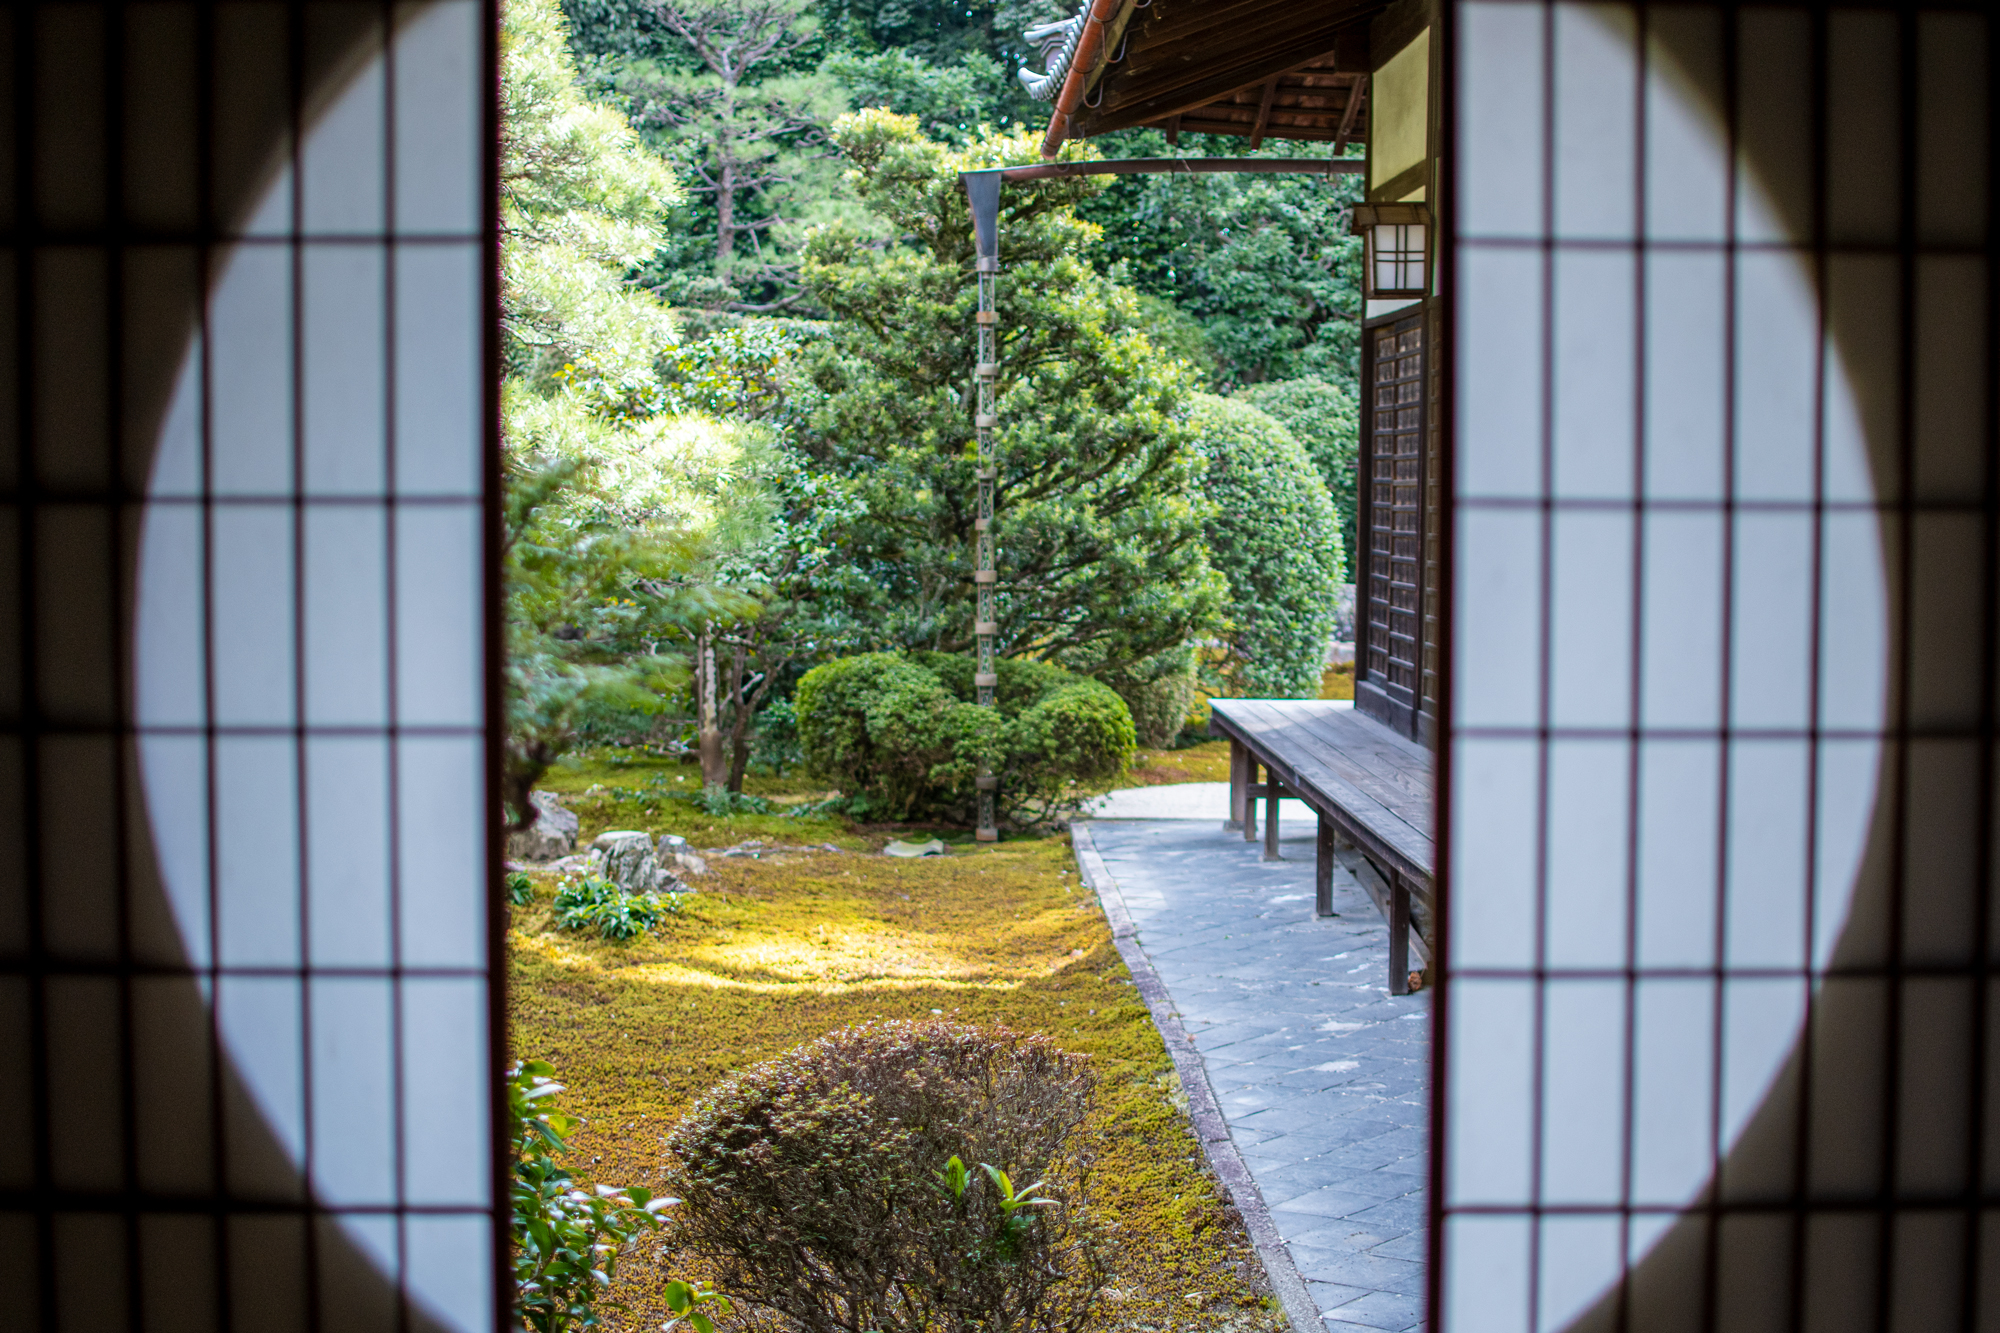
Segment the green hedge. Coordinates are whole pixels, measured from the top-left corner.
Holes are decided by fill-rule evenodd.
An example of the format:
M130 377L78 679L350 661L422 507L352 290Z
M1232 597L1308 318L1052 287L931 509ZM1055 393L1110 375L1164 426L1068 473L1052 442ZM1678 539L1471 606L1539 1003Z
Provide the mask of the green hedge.
M982 756L1000 778L1000 812L1012 823L1031 823L1046 819L1071 784L1111 779L1128 765L1135 745L1132 719L1123 701L1108 687L1045 663L1001 660L995 710L976 706L972 662L965 656L918 652L867 654L828 662L803 676L795 697L799 742L808 771L865 802L866 813L902 820L930 817L969 823L976 803L975 779Z
M1189 418L1208 461L1207 493L1214 505L1205 533L1212 563L1231 586L1226 606L1229 689L1247 697L1316 697L1335 620L1345 561L1337 516L1325 486L1303 447L1277 420L1245 402L1197 394Z

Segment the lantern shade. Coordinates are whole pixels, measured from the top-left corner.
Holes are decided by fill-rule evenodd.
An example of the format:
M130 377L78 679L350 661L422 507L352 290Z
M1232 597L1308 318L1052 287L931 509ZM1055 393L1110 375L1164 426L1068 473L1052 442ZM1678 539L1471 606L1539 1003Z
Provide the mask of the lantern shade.
M1431 220L1429 207L1421 203L1399 203L1354 206L1353 231L1364 237L1366 248L1364 267L1366 294L1368 298L1421 297L1429 295L1428 270L1428 248Z

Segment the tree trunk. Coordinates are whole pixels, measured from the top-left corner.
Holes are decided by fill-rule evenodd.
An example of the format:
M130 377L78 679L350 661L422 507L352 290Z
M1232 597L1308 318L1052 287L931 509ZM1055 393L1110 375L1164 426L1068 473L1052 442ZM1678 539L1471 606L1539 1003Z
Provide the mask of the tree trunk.
M718 236L715 261L718 276L726 273L733 252L734 224L734 161L725 156L719 165L717 196L718 220ZM724 144L721 151L726 154L729 148Z
M697 640L698 748L704 789L724 786L727 777L722 736L718 723L718 702L713 638L709 633L702 633Z
M736 164L730 131L735 87L726 77L724 83L723 113L719 121L719 132L716 145L718 230L715 264L718 277L726 276L733 252L735 230L734 217L734 194L736 187Z
M730 761L728 779L729 790L741 794L747 767L756 704L761 699L769 680L768 673L748 700L743 696L743 683L748 663L748 645L738 643L735 647L732 666L731 696L735 710L729 736Z

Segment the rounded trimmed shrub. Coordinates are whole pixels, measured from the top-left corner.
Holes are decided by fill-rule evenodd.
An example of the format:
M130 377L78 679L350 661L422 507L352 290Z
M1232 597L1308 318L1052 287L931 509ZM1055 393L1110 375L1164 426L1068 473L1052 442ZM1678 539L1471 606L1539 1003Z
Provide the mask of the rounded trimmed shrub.
M802 1333L878 1330L882 1333L1069 1333L1084 1326L1107 1278L1101 1242L1088 1207L1089 1158L1081 1131L1093 1086L1082 1056L1064 1052L1044 1037L933 1020L884 1022L845 1028L733 1077L698 1102L666 1139L675 1160L675 1243L707 1266L739 1306L755 1307Z
M1240 389L1232 396L1270 415L1286 428L1304 448L1325 483L1339 518L1343 552L1350 555L1357 549L1357 467L1360 414L1356 398L1344 386L1322 379L1304 376L1298 379L1265 382Z
M1207 493L1215 505L1205 529L1212 564L1229 580L1226 675L1233 690L1249 697L1316 697L1334 624L1345 562L1337 518L1324 484L1301 444L1273 417L1243 402L1196 394L1190 416L1200 448L1208 460Z
M795 698L800 746L810 773L865 801L870 810L899 820L930 816L969 822L976 798L975 780L982 757L999 777L1000 811L1014 822L1046 819L1071 785L1112 779L1128 765L1136 742L1130 712L1117 694L1103 684L1045 663L1002 659L993 710L977 707L972 661L963 655L871 653L826 663L802 677Z

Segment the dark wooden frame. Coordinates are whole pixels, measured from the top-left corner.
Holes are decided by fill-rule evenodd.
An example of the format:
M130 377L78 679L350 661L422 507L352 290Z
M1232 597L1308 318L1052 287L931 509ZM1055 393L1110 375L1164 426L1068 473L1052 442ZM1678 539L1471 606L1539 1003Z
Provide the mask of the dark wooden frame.
M1423 299L1362 323L1360 441L1357 455L1355 584L1356 706L1372 718L1408 737L1428 739L1419 717L1423 713L1425 650L1434 617L1426 614L1430 598L1424 575L1431 523L1427 522L1433 469L1430 465L1430 401L1437 372L1431 299ZM1386 479L1389 486L1411 486L1416 494L1416 527L1409 535L1416 578L1409 586L1415 604L1409 608L1394 608L1412 616L1411 685L1400 685L1373 667L1373 651L1390 655L1373 622L1374 580L1392 554L1375 551L1374 528L1376 505L1376 332L1413 319L1418 321L1424 338L1418 396L1409 406L1416 414L1417 447L1414 477ZM1393 606L1394 586L1392 579L1389 603Z

